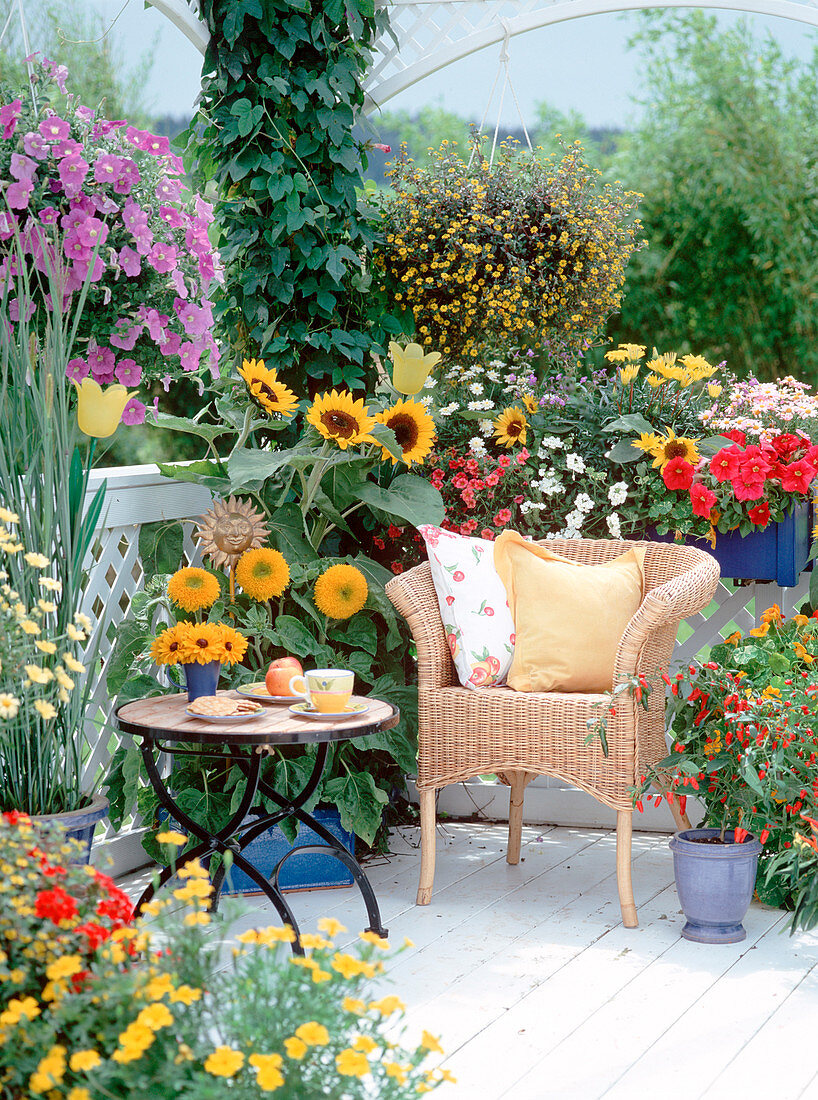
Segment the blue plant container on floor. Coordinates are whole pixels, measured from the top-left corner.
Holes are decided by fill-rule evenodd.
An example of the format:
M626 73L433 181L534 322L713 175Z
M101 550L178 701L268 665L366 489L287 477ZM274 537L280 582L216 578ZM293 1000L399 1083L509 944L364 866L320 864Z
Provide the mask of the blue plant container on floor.
M752 899L755 885L758 860L763 845L754 837L748 836L743 843L710 844L697 842L696 837L708 838L718 836L721 830L713 828L684 830L677 833L668 841L674 857L674 870L678 895L686 920L681 935L691 941L709 944L728 944L742 941L747 937L742 922ZM733 842L734 830L727 830L724 838Z
M714 556L719 563L722 577L735 579L774 582L784 588L797 586L800 574L807 565L811 542L811 510L809 502L798 506L781 521L743 536L737 531L717 534L715 548L711 549L705 540L688 540L689 544L698 546ZM674 543L673 534L660 535L653 531L648 537L653 541Z
M205 664L193 663L184 663L183 666L189 703L202 696L210 696L216 694L222 664L218 661L213 661Z
M93 840L96 824L107 815L109 808L109 800L104 795L97 795L88 807L70 812L31 817L33 822L49 822L57 824L64 829L67 838L80 841L84 848L69 862L83 864L89 864Z
M306 854L289 858L284 865L279 880L280 887L285 890L351 886L353 882L352 874L342 862L333 856L320 854ZM249 844L243 853L267 878L271 877L274 868L285 853L300 846L326 843L314 831L301 824L294 845L290 845L279 827L275 826ZM316 820L341 841L348 850L354 854L354 834L342 828L338 811L332 807L311 811ZM225 880L223 892L229 894L259 893L257 885L240 869L233 866Z

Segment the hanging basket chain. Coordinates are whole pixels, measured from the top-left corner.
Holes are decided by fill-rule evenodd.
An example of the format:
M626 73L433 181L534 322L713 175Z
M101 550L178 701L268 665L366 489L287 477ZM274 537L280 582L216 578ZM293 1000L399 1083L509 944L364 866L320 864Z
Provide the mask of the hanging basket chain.
M485 110L478 129L478 134L483 134L485 125L501 74L503 81L500 94L489 162L489 169L493 167L506 91L510 91L522 128L529 151L533 157L534 151L514 86L511 78L509 49L511 33L507 20L503 18L501 22L504 32L498 63L497 71L490 91ZM477 143L472 149L468 167L472 166L477 150Z

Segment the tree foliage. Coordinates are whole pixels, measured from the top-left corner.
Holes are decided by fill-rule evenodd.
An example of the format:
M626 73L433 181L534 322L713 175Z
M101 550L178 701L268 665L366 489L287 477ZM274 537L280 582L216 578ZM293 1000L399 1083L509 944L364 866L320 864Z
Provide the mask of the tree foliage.
M701 13L647 13L644 28L631 44L642 52L642 71L649 75L649 109L614 164L620 177L645 196L640 211L649 248L631 258L621 316L611 335L617 338L698 350L715 362L725 358L734 371L770 378L792 373L814 379L818 373L818 218L818 120L818 71L814 64L788 60L770 36L760 42L744 22L721 32L714 17Z

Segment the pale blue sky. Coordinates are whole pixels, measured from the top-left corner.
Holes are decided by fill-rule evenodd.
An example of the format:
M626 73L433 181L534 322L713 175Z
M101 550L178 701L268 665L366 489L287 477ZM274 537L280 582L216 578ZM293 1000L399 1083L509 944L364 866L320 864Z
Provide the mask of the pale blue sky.
M630 98L640 90L640 76L625 45L637 17L631 14L609 14L578 19L546 27L511 40L511 74L525 116L531 117L535 101L544 99L562 111L578 110L591 125L624 125L634 109ZM111 33L125 57L151 49L155 38L154 67L146 92L148 107L158 113L185 114L191 111L198 90L201 61L196 49L166 18L153 9L143 9L143 0L89 0L113 25ZM434 74L387 103L387 109L406 109L410 112L427 103L436 103L469 117L481 117L496 70L499 47L494 46ZM770 30L788 53L803 57L810 56L817 31L806 25L779 18L754 16L749 17L761 31ZM504 110L503 124L516 124L514 107ZM726 11L719 18L728 25L740 16Z

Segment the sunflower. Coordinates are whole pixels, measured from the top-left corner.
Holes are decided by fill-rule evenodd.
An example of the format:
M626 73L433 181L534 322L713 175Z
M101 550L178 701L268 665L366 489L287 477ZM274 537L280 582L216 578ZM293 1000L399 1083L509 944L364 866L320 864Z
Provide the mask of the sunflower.
M494 433L497 443L504 446L508 449L518 443L526 444L528 422L524 412L519 407L513 407L505 410L494 420Z
M638 438L631 441L633 446L654 456L660 452L664 437L659 436L654 433L641 433Z
M667 430L667 435L659 437L659 443L656 449L650 452L654 455L653 467L662 470L673 458L681 458L695 466L700 460L700 455L695 445L697 440L687 437L676 437L672 428Z
M151 655L156 665L174 665L183 660L182 653L182 639L184 635L184 629L188 624L182 623L166 629L153 641L151 648Z
M226 664L234 664L239 662L244 658L248 645L247 638L235 629L223 623L219 624L222 655L219 660Z
M277 380L277 370L266 368L264 360L244 359L242 367L238 372L247 384L250 392L259 405L269 413L279 412L286 417L291 417L298 404L298 398L287 386Z
M527 394L522 396L522 400L525 408L529 415L534 415L538 410L538 406L537 402L533 396Z
M193 612L212 606L220 594L220 586L217 578L203 569L194 567L178 569L169 580L167 588L169 598L186 612Z
M290 582L290 571L287 561L279 551L271 548L259 548L245 551L238 560L235 574L237 583L245 593L253 599L262 602L281 595Z
M314 597L317 608L331 619L347 619L363 608L368 596L368 586L364 574L354 566L346 564L336 564L328 568L315 582Z
M402 459L409 467L414 462L422 463L424 458L430 453L435 436L435 423L422 403L401 399L377 415L376 420L392 430L402 451ZM382 445L384 460L390 459L393 465L398 461L387 448Z
M197 624L188 622L179 624L179 628L184 628L181 634L179 645L182 662L188 664L196 663L201 664L207 664L213 661L222 661L224 657L224 650L222 646L221 624L209 623Z
M333 390L316 398L306 415L306 419L325 439L335 441L342 449L365 442L375 442L369 434L376 422L362 399L355 400L349 392Z

